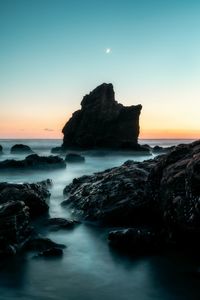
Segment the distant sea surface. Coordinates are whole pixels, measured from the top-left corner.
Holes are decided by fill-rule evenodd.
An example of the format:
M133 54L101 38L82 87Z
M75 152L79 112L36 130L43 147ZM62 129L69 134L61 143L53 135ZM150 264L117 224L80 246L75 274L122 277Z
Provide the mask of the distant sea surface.
M67 245L62 259L33 259L30 255L13 259L8 262L0 262L0 300L98 300L194 300L200 299L200 280L192 275L200 265L200 257L191 257L186 254L179 252L166 253L161 255L142 257L130 257L114 251L108 246L107 235L109 228L99 228L90 224L82 224L73 230L69 231L44 232L44 235L59 243ZM104 170L111 167L118 166L130 158L138 162L152 157L147 155L137 155L129 151L125 152L84 151L86 160L85 164L68 164L66 170L40 171L11 171L0 173L0 182L4 181L20 183L25 182L35 182L51 178L54 184L51 190L50 213L51 217L70 217L70 211L66 208L61 207L60 203L64 200L63 195L63 188L76 177ZM61 145L61 140L9 140L1 139L0 144L4 149L4 153L0 158L0 160L9 159L23 159L25 155L10 155L10 148L15 144L22 143L30 146L39 155L50 155L51 148ZM145 140L138 141L142 144L157 145L166 147L183 143L188 143L193 140Z
M28 145L34 149L34 150L43 151L45 152L47 149L47 153L52 147L56 147L61 145L63 140L59 139L0 139L0 145L1 145L7 150L8 148L9 150L12 145L21 143L24 144ZM168 147L173 145L177 145L183 143L189 143L195 140L193 139L139 139L139 143L142 144L147 144L153 147L157 145L164 147Z

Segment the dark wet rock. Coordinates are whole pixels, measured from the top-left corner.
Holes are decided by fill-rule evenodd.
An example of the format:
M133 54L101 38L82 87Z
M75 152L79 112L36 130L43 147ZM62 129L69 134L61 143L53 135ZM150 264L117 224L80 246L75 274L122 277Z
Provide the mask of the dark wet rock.
M50 195L48 189L52 184L50 179L41 182L29 184L28 183L20 184L0 183L0 257L15 255L19 252L29 251L49 251L49 255L59 256L61 251L54 251L54 249L62 249L66 246L55 243L49 239L38 236L34 228L29 224L36 224L31 221L30 217L37 217L47 212L48 208L47 199ZM48 256L48 252L40 255Z
M154 152L158 152L163 151L164 148L160 146L154 146L153 149Z
M81 110L74 112L70 120L66 124L63 129L64 138L62 147L63 149L70 148L97 148L130 149L141 150L138 146L139 124L139 118L142 107L141 105L126 107L116 101L112 83L108 84L104 83L96 88L89 94L84 97L81 103Z
M148 228L127 228L129 229L115 230L110 232L108 238L109 241L111 245L119 249L130 250L135 253L149 253L150 251L154 251L160 249L163 245L164 241L164 237L161 231L156 229Z
M115 225L121 225L126 226L127 222L139 228L143 225L154 225L156 221L162 229L166 232L169 242L183 241L185 245L189 242L195 244L199 243L200 231L200 140L189 144L182 144L172 149L169 153L155 157L155 159L142 162L135 162L129 161L119 167L110 169L90 176L84 176L73 180L73 182L65 188L64 193L66 197L64 204L69 206L79 217L88 220L105 221Z
M8 201L7 203L0 205L0 257L5 256L12 256L19 252L29 237L31 233L32 229L30 225L29 210L22 201Z
M48 200L50 196L50 193L48 189L51 182L52 181L48 179L48 180L37 183L28 184L28 183L21 184L1 183L0 184L0 204L2 204L6 203L10 201L23 201L28 208L29 208L31 218L32 217L37 217L43 214L48 212L49 207L48 204Z
M48 179L41 181L37 183L35 183L41 187L45 189L48 189L52 187L53 185L53 181L51 179ZM31 185L35 185L35 184L31 184Z
M63 159L58 156L47 156L49 157L43 156L38 156L37 154L33 154L28 156L23 160L9 160L1 161L0 164L0 170L13 169L49 169L66 168L66 163Z
M144 144L140 145L146 149L151 150L152 149L150 145L146 144Z
M200 236L200 206L199 202L200 196L200 140L199 140L190 144L181 144L171 150L168 154L160 156L157 160L157 164L152 168L148 177L148 186L149 195L151 195L153 201L156 201L157 205L160 209L163 222L171 240L182 242L186 245L189 240L190 246L192 243L197 244Z
M152 150L153 153L158 154L163 154L167 153L175 148L173 147L175 146L167 147L163 147L156 145L158 146L154 146Z
M74 153L70 153L66 155L65 161L69 163L80 163L85 162L85 158L82 156L78 154Z
M29 251L37 251L41 252L56 248L59 249L63 249L67 247L65 245L56 243L51 240L51 239L43 237L38 236L30 239L26 242L24 246L24 250Z
M200 233L200 187L200 141L199 141L186 145L182 144L173 149L170 153L163 157L155 168L152 169L149 178L151 185L152 192L156 200L159 204L161 208L165 222L173 233L179 235L189 235L193 232Z
M75 220L60 218L52 218L48 219L45 223L45 225L49 226L51 230L67 229L71 229L75 227L74 226L80 223L81 222L79 222Z
M199 280L200 278L200 268L195 268L197 269L187 272L187 273L190 277L190 278Z
M28 165L29 167L29 165L34 167L34 165L39 166L37 167L46 169L45 168L49 169L54 168L66 168L66 164L64 160L61 157L57 156L47 156L49 157L43 156L39 156L35 154L36 155L31 155L27 157L26 156L26 161Z
M38 253L39 254L35 257L44 257L48 258L55 257L59 257L63 256L63 250L59 248L55 247L48 249Z
M62 154L67 151L63 151L65 150L61 147L55 147L51 149L51 153L56 154Z
M11 153L16 154L30 154L34 152L32 150L29 146L21 144L17 144L13 146L12 147L10 151Z
M0 144L0 155L3 154L3 148Z
M149 162L139 163L135 163L129 160L120 167L109 169L103 172L99 172L92 176L83 176L77 179L74 179L72 183L64 189L64 194L69 197L63 202L63 205L68 205L73 208L80 218L91 220L107 222L113 224L133 224L141 221L145 222L149 219L155 220L156 216L156 209L152 203L151 199L144 188L148 177L150 167L156 163L153 159Z
M153 155L151 153L151 149L143 145L138 144L133 148L132 149L131 154L134 154L134 156L139 155L151 155L149 156ZM123 152L126 153L126 151ZM125 148L124 150L126 150Z

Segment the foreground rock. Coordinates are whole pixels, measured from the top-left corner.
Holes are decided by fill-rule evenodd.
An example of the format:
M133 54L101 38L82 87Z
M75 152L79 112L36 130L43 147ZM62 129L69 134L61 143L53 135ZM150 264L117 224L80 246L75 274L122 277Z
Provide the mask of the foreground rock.
M52 181L48 180L47 181L43 181L39 183L27 184L29 183L21 184L0 183L0 205L6 203L10 201L23 201L23 202L29 209L30 215L33 219L33 217L37 217L43 214L48 212L49 207L48 204L48 200L50 196L49 187L51 186L51 182Z
M18 184L0 183L0 258L12 256L25 251L33 251L37 253L37 256L51 257L56 256L61 256L65 246L54 242L49 239L39 236L31 225L35 222L31 222L31 218L40 216L48 211L47 199L50 195L48 188L53 184L49 179L38 183L28 184Z
M161 230L150 228L130 228L128 229L119 230L111 231L109 234L108 239L111 245L120 249L125 250L136 252L140 254L149 253L149 252L159 250L163 246L164 242L164 235L163 235Z
M23 160L7 160L0 162L0 170L13 169L49 169L66 168L66 163L63 159L58 156L51 156L45 157L47 156L38 156L37 154L33 154L28 156Z
M28 209L22 201L10 201L0 206L0 257L5 256L12 256L19 252L29 237L31 232L31 229Z
M158 156L153 160L149 160L141 163L128 161L122 166L94 174L93 176L84 176L74 180L70 185L65 188L64 193L66 196L65 205L69 205L80 218L90 220L108 222L114 225L119 225L127 226L127 223L135 228L146 225L151 226L156 224L163 230L168 237L167 240L173 242L181 242L187 246L188 242L200 245L199 239L200 233L200 140L189 144L183 144L174 148L167 154Z
M21 144L17 144L13 146L12 147L10 151L11 153L16 154L30 154L34 152L32 150L29 146Z
M200 140L187 145L182 144L174 148L169 154L161 156L156 165L151 171L149 175L148 182L149 184L148 189L154 199L159 205L164 222L168 228L168 231L173 235L176 240L178 238L187 240L188 237L195 233L197 237L200 233L200 201L199 203L200 195Z
M108 84L104 83L96 88L88 95L84 97L81 103L81 109L73 113L72 117L63 128L64 139L62 149L71 148L109 148L118 149L129 148L137 150L141 150L138 145L139 125L139 118L142 107L141 105L126 107L116 101L112 84Z
M66 155L65 161L69 163L81 163L85 162L85 158L82 156L78 154L74 153L70 153Z

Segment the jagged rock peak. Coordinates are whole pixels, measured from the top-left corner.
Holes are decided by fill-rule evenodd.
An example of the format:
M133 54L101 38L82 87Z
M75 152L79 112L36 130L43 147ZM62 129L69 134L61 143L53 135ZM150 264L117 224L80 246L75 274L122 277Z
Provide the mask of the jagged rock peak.
M107 84L108 83L103 83L97 87L91 92L87 95L85 95L81 103L81 105L83 109L89 105L100 104L104 104L104 105L115 102L115 95L113 86L111 83Z

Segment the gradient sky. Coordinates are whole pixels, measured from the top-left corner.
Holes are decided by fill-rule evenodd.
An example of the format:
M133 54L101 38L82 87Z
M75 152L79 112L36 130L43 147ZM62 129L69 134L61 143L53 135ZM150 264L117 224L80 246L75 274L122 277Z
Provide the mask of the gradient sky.
M82 97L98 85L104 82L113 82L115 89L116 99L125 105L142 104L143 108L141 116L141 138L200 138L200 0L0 0L0 138L13 138L62 137L61 129L73 112L79 108ZM106 53L106 49L111 49L110 53Z

